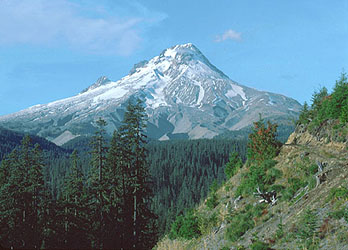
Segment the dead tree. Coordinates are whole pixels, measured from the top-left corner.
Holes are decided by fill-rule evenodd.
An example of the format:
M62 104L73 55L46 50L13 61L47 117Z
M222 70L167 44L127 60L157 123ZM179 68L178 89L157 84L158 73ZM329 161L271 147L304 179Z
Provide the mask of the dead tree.
M237 209L237 202L242 199L242 196L238 196L234 201L234 209Z
M318 170L315 176L316 180L316 187L317 187L322 183L325 181L326 181L328 172L323 172L324 165L325 166L326 165L321 162L317 161Z
M259 200L259 203L263 203L264 202L273 206L277 201L277 194L275 190L273 190L269 192L261 192L258 186L257 189L257 193L254 192L254 195L259 197L263 199Z

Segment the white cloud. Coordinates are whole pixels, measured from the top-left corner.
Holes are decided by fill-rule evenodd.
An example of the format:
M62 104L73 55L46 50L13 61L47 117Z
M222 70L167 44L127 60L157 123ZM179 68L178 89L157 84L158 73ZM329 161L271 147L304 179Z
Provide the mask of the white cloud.
M99 1L90 1L89 4L81 5L89 1L82 1L80 5L76 1L66 0L0 0L0 45L7 45L28 44L52 46L66 45L73 49L78 49L86 52L95 53L113 53L123 55L129 55L138 47L143 39L144 30L162 21L166 16L165 14L152 12L142 6L146 11L146 15L141 13L135 16L133 12L127 14L124 7L117 8L117 6L108 11L108 6L98 5Z
M217 35L215 41L216 42L222 42L228 40L240 41L242 40L241 33L239 32L237 32L231 29L227 29L222 35Z

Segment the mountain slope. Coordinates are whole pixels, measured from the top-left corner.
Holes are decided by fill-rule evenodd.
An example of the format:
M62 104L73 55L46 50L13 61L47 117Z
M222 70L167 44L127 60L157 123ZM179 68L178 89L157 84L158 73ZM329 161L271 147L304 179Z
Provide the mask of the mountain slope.
M275 204L259 203L262 199L256 195L257 190L253 189L255 193L239 197L238 189L242 184L249 169L247 164L222 186L215 194L216 199L214 207L209 207L209 201L212 195L194 211L197 221L197 228L200 232L199 236L190 240L165 238L157 244L157 249L315 249L348 249L348 124L343 124L337 129L337 121L328 120L314 131L310 131L307 126L299 125L283 147L276 158L274 167L268 170L268 174L279 172L272 189L277 191L277 196Z
M148 136L155 139L188 138L211 138L225 131L236 130L249 126L258 118L259 112L264 117L280 123L289 124L293 118L297 118L301 105L296 101L281 95L260 91L240 85L233 81L209 62L207 58L192 43L171 47L149 61L143 61L135 65L128 75L116 82L111 81L105 77L101 77L96 83L75 96L43 105L37 105L10 115L0 117L0 126L39 135L61 145L80 135L87 135L95 132L95 121L102 116L108 123L107 131L111 134L114 129L118 127L122 119L127 101L131 98L140 98L144 100L149 117L148 126Z

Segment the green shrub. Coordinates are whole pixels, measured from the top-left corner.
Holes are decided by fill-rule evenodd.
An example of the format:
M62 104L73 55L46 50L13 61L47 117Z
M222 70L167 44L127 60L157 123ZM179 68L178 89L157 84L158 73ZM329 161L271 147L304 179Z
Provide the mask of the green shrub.
M310 249L316 247L318 243L318 237L317 232L318 228L317 221L317 216L314 211L307 209L301 217L298 223L298 230L296 234L297 237L301 242L307 249L310 248Z
M264 209L267 205L265 204L259 204L255 206L249 204L240 212L235 214L231 217L229 221L230 226L227 228L226 232L226 236L229 240L233 242L237 241L240 237L244 235L244 233L251 229L255 226L254 218L260 218Z
M279 170L273 169L277 162L273 160L267 160L258 165L251 165L248 172L242 175L242 179L241 183L237 188L236 192L236 196L238 196L244 194L252 194L256 189L258 186L261 190L265 190L267 189L269 185L273 184L277 176L281 175L281 171ZM271 171L271 174L267 173Z
M308 183L310 189L312 189L316 187L317 181L315 177L313 176L309 178Z
M282 172L281 170L275 168L271 168L267 173L266 178L265 176L265 181L267 184L271 184L275 182L276 179L281 177L283 173Z
M283 185L275 184L277 185L272 185L269 189L269 191L272 191L273 190L277 192L277 193L281 193L285 188Z
M330 201L328 200L333 200L348 199L348 189L345 187L340 187L338 188L332 188L330 191L330 193L327 200Z
M218 198L216 194L217 193L211 193L206 202L206 206L210 209L214 209L218 204Z
M344 217L345 215L345 211L346 213L345 209L338 209L340 210L336 210L329 213L329 216L333 218L338 220Z
M188 239L196 238L196 237L200 236L199 224L199 220L197 216L192 211L187 212L184 216L182 215L178 216L171 226L171 228L169 236L171 239L181 238Z
M238 218L233 219L231 222L229 227L227 228L226 235L229 240L233 242L237 241L240 237L244 235L245 232L252 228L253 228L254 224L251 218L247 216L243 215Z
M315 164L311 164L308 169L308 172L306 172L306 175L313 175L317 173L318 171L318 166Z
M213 227L215 227L218 221L218 217L216 213L215 212L209 216L200 216L199 219L199 230L202 234L206 234L210 232L211 231Z
M266 250L270 249L270 245L267 243L266 243L258 240L254 242L249 246L251 250Z
M348 223L348 208L347 206L344 212L344 215L343 216L346 222Z
M219 188L219 184L218 184L217 180L214 180L210 186L209 188L211 193L215 193Z
M226 246L225 246L220 249L221 250L230 250L230 248Z
M292 199L295 194L300 188L305 186L307 183L303 181L302 181L298 178L288 178L289 187L288 187L283 190L282 191L282 199L284 200L288 200L288 201Z
M242 161L238 153L236 152L232 152L229 157L229 161L226 165L225 168L224 172L225 171L226 178L229 179L236 174L238 170L242 167Z

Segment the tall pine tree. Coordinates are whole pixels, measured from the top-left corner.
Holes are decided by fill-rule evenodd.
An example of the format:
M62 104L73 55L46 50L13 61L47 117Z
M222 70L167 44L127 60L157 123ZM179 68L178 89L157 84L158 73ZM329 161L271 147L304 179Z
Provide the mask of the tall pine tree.
M156 239L155 220L155 216L150 207L152 195L150 178L146 156L147 152L145 148L146 140L145 127L146 129L146 115L142 102L138 99L134 104L131 100L127 107L123 122L117 133L115 133L110 150L109 159L113 157L117 162L114 169L118 171L114 173L119 176L117 179L120 204L119 210L121 219L120 223L121 231L121 248L128 249L150 249L154 244Z
M0 225L1 229L0 240L1 245L6 247L23 248L40 248L44 243L44 233L46 226L46 221L47 217L46 210L47 199L48 199L43 175L44 165L41 151L38 145L32 146L30 136L25 136L22 141L21 147L17 150L13 151L5 161L1 165L0 172L3 176L5 172L8 177L1 181L0 192Z
M105 198L109 188L106 181L107 176L105 172L105 164L107 151L105 126L107 125L106 121L101 118L99 118L96 123L98 128L91 142L92 150L92 164L88 179L88 186L89 200L90 214L89 218L91 221L90 226L91 226L90 230L92 238L92 248L103 249L103 246L105 234L105 212L106 208L105 204L106 200Z

